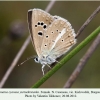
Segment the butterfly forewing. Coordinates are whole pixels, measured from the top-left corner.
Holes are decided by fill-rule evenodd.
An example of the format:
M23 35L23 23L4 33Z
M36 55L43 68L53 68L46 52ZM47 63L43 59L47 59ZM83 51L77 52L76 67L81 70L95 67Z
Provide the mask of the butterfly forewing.
M44 35L46 32L48 26L53 22L54 18L54 17L40 9L31 9L33 10L29 10L28 13L28 18L29 28L31 35L32 44L33 44L35 49L38 56L40 56L41 52L41 47Z
M70 23L66 20L60 17L56 17L57 19L52 22L52 23L48 28L45 35L44 36L43 42L42 45L41 50L43 50L42 53L44 55L51 55L51 58L52 56L55 60L58 56L59 57L67 52L76 42L74 30L72 28Z
M59 28L55 28L59 25L59 22L56 20L54 20L50 26L48 26L46 33L45 35L44 33L44 37L43 42L41 48L42 53L45 54L49 53L51 50L51 48L55 42L56 37L58 36L58 31L57 33L58 29Z

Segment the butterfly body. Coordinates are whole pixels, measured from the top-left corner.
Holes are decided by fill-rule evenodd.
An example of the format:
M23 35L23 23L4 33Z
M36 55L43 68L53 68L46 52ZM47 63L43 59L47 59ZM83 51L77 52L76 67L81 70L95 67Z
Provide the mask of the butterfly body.
M32 43L35 49L38 56L38 57L35 58L35 60L37 63L41 63L42 65L42 70L44 75L44 71L43 69L45 65L48 65L50 67L49 65L55 62L57 62L56 59L63 55L76 43L76 39L75 38L76 34L75 33L73 28L72 30L72 27L70 23L65 19L58 16L53 16L46 12L40 9L32 9L28 11L28 15L29 31L30 29Z

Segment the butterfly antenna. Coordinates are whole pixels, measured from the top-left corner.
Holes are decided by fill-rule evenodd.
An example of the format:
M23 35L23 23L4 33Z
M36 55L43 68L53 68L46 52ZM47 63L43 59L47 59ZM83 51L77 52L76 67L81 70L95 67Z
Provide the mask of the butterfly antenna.
M28 58L24 61L17 66L20 66L21 65L30 59L35 57L36 56L32 56Z

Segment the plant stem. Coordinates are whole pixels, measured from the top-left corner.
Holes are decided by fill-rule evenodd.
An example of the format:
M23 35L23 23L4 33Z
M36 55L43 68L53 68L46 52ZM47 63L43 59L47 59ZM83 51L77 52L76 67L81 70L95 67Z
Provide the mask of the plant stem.
M84 47L93 39L100 33L100 26L95 30L85 39L74 49L68 54L60 61L60 64L58 63L47 73L39 80L31 87L33 88L38 88L40 86L50 77L59 69L69 60L76 54Z

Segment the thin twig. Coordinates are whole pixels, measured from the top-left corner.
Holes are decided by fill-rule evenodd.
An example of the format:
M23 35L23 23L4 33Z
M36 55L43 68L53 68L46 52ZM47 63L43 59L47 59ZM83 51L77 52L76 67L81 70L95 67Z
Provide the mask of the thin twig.
M100 32L99 34L92 44L87 51L80 61L76 68L73 72L68 80L65 85L64 88L70 88L75 81L76 79L79 75L82 70L88 61L90 57L91 57L93 53L96 49L100 43Z
M76 37L77 38L81 33L84 29L90 22L100 11L100 5L91 15L82 26L78 31Z
M0 88L2 88L9 76L12 71L16 65L21 56L30 42L30 36L28 36L28 37L25 41L21 48L15 57L10 66L3 77L0 83ZM44 10L48 12L50 11L50 10L53 6L55 2L55 0L51 0L46 9Z
M91 50L91 55L88 55L89 53L88 52L90 51L91 47L90 48L89 51L87 51L86 55L88 55L88 56L85 56L80 60L80 62L68 80L65 85L64 88L68 88L71 87L71 86L73 83L75 81L79 74L85 64L86 64L87 61L89 58L88 56L91 56L92 55L93 51ZM90 22L100 12L100 5L91 15L86 21L78 31L76 36L76 39L81 33L84 29ZM83 59L87 59L86 61L85 60L83 64L81 63ZM95 47L94 50L97 48ZM87 53L88 53L88 54Z
M52 7L56 1L57 0L51 0L51 1L45 10L47 12L49 12Z
M28 45L30 41L30 35L26 40L21 48L15 58L6 72L2 79L0 83L0 88L3 87L4 84L12 71L16 65L21 56Z
M64 88L68 88L71 87L71 86L78 76L80 72L77 72L83 70L81 69L79 70L77 67L81 64L79 63L75 70L74 70L72 74L66 83L64 87ZM100 11L100 5L91 15L82 26L78 31L76 37L77 38L81 33L84 29L90 22ZM84 66L85 64L87 62L84 62ZM89 59L88 56L87 58ZM91 52L91 54L92 54L92 53ZM89 54L89 56L90 56L90 55ZM78 70L79 71L77 71L77 70Z

